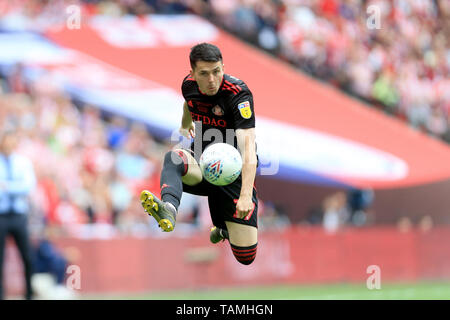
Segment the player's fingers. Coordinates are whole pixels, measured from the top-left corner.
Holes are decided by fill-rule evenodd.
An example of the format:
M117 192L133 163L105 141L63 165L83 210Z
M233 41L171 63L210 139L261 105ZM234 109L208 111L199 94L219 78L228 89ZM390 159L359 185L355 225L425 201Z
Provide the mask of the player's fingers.
M187 138L190 138L191 134L190 136L190 131L186 130L187 129L180 128L179 131L180 134Z
M243 219L244 218L249 214L250 210L243 209L241 210L238 209L238 214L239 218Z
M195 133L194 129L189 129L189 132L192 138L195 138Z

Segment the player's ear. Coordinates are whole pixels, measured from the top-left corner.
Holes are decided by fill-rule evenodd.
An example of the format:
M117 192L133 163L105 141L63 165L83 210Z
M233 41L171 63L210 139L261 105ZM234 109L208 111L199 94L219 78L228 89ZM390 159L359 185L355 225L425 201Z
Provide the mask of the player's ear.
M190 76L193 77L194 77L194 72L191 68L190 72Z

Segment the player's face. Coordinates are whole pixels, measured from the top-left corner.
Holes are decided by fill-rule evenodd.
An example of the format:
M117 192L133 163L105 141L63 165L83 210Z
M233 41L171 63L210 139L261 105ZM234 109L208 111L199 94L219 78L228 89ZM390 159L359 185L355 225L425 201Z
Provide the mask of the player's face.
M197 61L195 68L191 71L191 75L196 81L201 91L206 94L211 96L216 94L218 91L222 82L224 71L223 65L222 61L215 62Z

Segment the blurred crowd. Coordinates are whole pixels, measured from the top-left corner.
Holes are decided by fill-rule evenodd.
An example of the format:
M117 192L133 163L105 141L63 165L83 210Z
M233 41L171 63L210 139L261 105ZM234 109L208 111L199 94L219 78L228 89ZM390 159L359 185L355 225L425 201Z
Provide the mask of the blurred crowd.
M99 109L88 105L76 105L62 90L51 86L44 78L32 83L25 83L17 70L1 80L3 92L0 96L0 126L4 129L14 129L21 141L18 152L27 156L32 160L38 181L38 186L32 197L34 222L61 228L65 232L84 232L76 227L94 223L107 226L115 225L125 232L134 232L133 227L147 226L148 220L140 207L139 194L142 189L159 190L159 177L161 157L170 146L154 141L143 124L130 122L118 116L102 114ZM106 226L105 233L111 232Z
M56 21L65 22L67 15L66 8L73 4L81 6L83 20L86 16L101 14L116 16L158 13L168 14L191 13L203 16L243 39L300 68L306 72L343 90L406 121L413 127L450 142L450 2L446 0L259 0L22 0L12 1L0 0L0 26L39 29ZM0 110L0 124L4 127L13 126L19 128L18 134L22 137L21 151L29 156L35 163L39 184L33 200L36 211L50 225L69 226L102 225L105 233L111 232L110 226L116 226L120 231L138 233L147 230L149 221L140 208L138 194L144 188L158 190L162 155L171 147L167 142L155 140L143 124L129 121L116 115L105 114L95 107L72 101L60 88L45 86L46 80L25 84L20 64L3 76L1 83ZM196 225L202 219L206 204L186 196L186 214L181 218ZM268 203L265 209L267 226L289 225L286 213L275 204ZM324 207L331 208L343 201L342 194L325 201ZM334 215L325 215L324 224L336 224ZM88 232L81 228L77 232Z
M172 14L183 13L194 13L205 17L245 40L295 65L311 75L329 83L409 123L413 127L450 143L450 2L446 0L214 0L26 0L10 1L0 0L0 14L7 18L13 17L16 24L25 16L34 29L45 23L52 23L59 18L63 21L67 16L65 9L71 4L81 5L83 17L96 14L119 16L127 14L142 15L154 13Z
M450 2L446 0L425 0L419 1L397 0L273 0L257 1L251 0L231 1L211 0L209 14L213 20L240 37L295 65L315 77L327 82L372 105L379 107L387 113L396 116L421 131L450 142Z
M321 225L325 231L332 233L339 231L348 226L353 226L357 227L366 226L373 224L375 220L373 205L375 196L373 190L369 189L350 189L346 192L342 191L337 191L326 196L322 201L319 206L310 209L305 222L309 225Z
M302 0L230 1L210 0L214 19L227 29L260 47L294 64L311 75L329 83L362 100L400 118L421 131L450 142L450 2L446 0L428 0L418 1L396 0Z
M450 2L437 0L412 1L398 0L391 1L383 0L361 1L357 0L323 0L319 1L285 1L287 9L278 29L282 55L313 75L325 80L371 104L382 107L387 113L395 115L406 121L413 127L450 142ZM376 17L377 9L380 15Z

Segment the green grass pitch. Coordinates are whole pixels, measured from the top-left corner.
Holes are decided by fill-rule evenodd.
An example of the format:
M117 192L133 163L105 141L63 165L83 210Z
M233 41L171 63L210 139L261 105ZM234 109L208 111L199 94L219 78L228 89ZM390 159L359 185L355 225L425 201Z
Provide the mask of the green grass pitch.
M168 291L164 292L152 292L140 294L119 294L97 295L83 295L81 299L128 299L139 300L143 299L150 300L257 300L369 300L450 300L450 282L445 282L432 281L428 282L406 283L381 283L381 288L369 290L365 283L361 284L341 284L319 285L287 285L232 288L213 288L197 290Z

